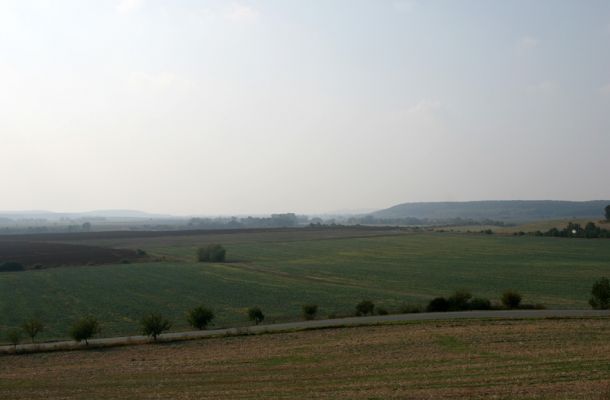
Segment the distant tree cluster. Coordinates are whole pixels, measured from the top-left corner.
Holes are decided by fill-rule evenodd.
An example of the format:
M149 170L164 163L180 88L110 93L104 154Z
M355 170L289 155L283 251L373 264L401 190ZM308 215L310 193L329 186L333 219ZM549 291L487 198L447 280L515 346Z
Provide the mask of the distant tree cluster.
M222 245L218 244L211 244L204 247L199 248L197 252L197 260L200 262L224 262L226 257L226 250Z
M429 312L463 311L464 310L487 310L491 309L491 303L489 299L474 297L468 290L457 290L452 295L447 298L443 297L436 297L430 301L426 309Z
M309 223L309 218L305 216L298 216L293 213L285 213L283 214L273 214L269 217L248 217L240 218L234 217L228 218L224 217L212 218L193 218L189 220L188 226L192 228L211 229L236 229L259 228L284 228L295 227Z
M500 299L501 305L493 305L489 299L480 297L473 297L469 291L465 290L458 290L452 295L447 298L443 297L437 297L431 300L425 311L432 312L462 311L471 310L513 309L523 308L530 309L543 308L541 305L521 304L522 297L519 293L512 290L508 290L503 293Z
M610 230L604 229L589 221L583 228L580 224L571 222L563 229L551 228L551 229L539 235L539 236L556 237L585 238L610 238Z

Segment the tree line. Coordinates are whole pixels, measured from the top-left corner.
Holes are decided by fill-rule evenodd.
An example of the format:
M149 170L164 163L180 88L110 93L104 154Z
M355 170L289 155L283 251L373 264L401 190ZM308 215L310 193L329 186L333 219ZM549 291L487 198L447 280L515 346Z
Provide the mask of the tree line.
M539 304L523 304L521 294L513 290L508 290L502 293L499 303L492 303L489 299L481 297L475 297L468 290L457 290L448 297L436 297L431 300L424 309L420 306L403 305L392 313L397 314L427 312L445 312L475 310L528 309L541 309L546 307ZM88 346L90 339L101 332L101 325L97 318L89 315L75 321L69 331L70 337L78 343L83 342ZM160 335L172 328L172 322L159 313L153 312L142 317L140 321L141 333L156 342ZM15 348L20 343L24 333L34 344L38 335L44 331L45 325L40 319L31 318L23 322L20 329L11 329L6 332L6 338ZM610 308L610 280L603 276L593 284L589 303L592 308L605 310ZM187 311L186 320L193 329L204 330L215 320L215 314L211 309L202 305ZM366 299L356 304L353 315L358 316L387 315L391 313L388 309L376 306L373 301ZM258 305L247 309L246 315L248 319L258 326L266 317ZM301 306L303 320L313 320L317 317L319 309L318 304L308 303ZM336 314L330 314L328 318L337 318Z

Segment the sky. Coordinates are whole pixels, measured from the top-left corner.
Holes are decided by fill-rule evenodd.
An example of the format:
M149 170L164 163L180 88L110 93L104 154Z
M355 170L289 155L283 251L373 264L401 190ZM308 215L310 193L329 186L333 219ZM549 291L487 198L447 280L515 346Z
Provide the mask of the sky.
M379 209L405 202L519 199L610 200L610 2L605 0L472 1L400 0L270 0L266 1L126 0L0 0L0 210L82 211L100 209L131 209L179 215L236 215L281 212L314 213Z

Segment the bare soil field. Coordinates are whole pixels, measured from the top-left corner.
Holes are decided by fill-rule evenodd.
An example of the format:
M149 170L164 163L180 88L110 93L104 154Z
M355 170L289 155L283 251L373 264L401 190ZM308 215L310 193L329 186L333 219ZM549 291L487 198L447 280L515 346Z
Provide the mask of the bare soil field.
M129 249L115 249L91 246L55 243L20 241L9 241L0 239L0 262L4 262L8 261L17 262L30 267L38 264L45 268L50 267L70 265L107 264L118 263L125 260L133 261L138 257L136 251Z
M109 349L0 357L0 398L13 399L156 399L160 398L183 399L297 399L301 398L400 399L486 398L503 399L610 399L610 343L607 339L610 318L494 321L450 321L321 330L252 336L220 338L170 344L155 344Z

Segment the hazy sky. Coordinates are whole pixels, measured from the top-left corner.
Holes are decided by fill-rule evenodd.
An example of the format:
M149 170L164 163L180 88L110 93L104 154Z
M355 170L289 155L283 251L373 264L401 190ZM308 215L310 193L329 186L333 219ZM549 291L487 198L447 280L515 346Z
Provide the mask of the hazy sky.
M0 0L0 210L44 209L58 211L122 208L180 214L237 214L293 211L304 212L381 208L403 202L490 199L610 199L610 1L486 1L283 0L230 2L185 0Z

